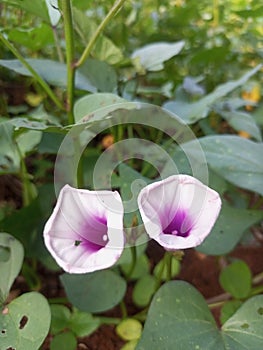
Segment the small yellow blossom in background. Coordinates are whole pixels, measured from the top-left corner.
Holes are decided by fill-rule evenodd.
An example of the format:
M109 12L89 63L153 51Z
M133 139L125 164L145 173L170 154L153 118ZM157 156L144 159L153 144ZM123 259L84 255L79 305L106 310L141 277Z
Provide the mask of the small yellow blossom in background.
M105 136L104 136L101 142L103 148L106 149L110 147L114 143L114 139L113 135L109 134Z
M30 92L26 95L25 99L28 104L32 107L36 107L43 101L44 97L44 96L34 93Z
M254 82L253 83L246 87L242 92L242 98L246 101L254 103L260 102L259 101L261 97L261 91L260 86L258 83ZM250 134L246 131L245 130L241 130L238 134L240 137L248 139L249 137L250 139ZM254 107L254 106L248 104L245 107L247 111L252 111Z
M243 90L242 94L242 98L247 101L256 103L259 102L259 101L261 97L260 85L257 83L253 83L244 90ZM254 107L250 105L246 105L246 110L249 111L253 110Z
M239 131L238 135L241 137L246 138L246 139L250 138L250 134L245 131L241 130L243 131Z

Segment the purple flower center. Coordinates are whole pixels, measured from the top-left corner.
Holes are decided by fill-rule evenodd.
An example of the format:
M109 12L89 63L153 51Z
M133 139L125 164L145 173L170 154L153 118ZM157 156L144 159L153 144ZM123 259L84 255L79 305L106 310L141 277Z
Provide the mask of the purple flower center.
M90 220L86 223L84 224L82 229L80 233L79 234L79 239L74 241L74 244L76 247L81 246L85 248L90 254L98 252L101 249L105 247L105 246L108 242L108 237L107 233L108 229L107 224L107 219L104 217L94 217L92 221Z
M186 212L184 211L177 211L174 216L173 218L165 229L163 230L164 234L169 234L178 236L183 237L185 238L189 236L191 231L192 225L190 218L188 217Z

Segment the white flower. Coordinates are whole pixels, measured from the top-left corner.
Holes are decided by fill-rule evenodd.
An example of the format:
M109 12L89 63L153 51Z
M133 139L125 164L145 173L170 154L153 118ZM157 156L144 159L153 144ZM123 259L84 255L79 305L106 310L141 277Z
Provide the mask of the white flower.
M121 199L118 192L106 191L92 191L80 189L76 189L66 185L62 189L59 195L57 203L51 216L47 222L44 229L44 237L45 245L56 261L65 271L72 273L86 273L107 268L113 265L119 258L123 250L125 242L123 228L123 207Z
M221 200L219 194L215 191L201 183L200 181L191 176L185 175L175 175L149 185L142 189L138 197L138 205L146 231L150 237L157 241L162 246L168 250L175 250L188 248L198 246L207 236L210 232L217 218L221 208Z

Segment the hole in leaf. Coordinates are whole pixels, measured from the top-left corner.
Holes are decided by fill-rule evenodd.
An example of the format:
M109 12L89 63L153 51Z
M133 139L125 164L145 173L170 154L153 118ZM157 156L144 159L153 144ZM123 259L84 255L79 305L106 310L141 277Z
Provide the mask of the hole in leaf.
M83 241L77 240L76 240L74 244L75 246L79 246L82 242Z
M20 322L19 329L23 329L27 323L28 321L28 317L24 315L21 319Z
M249 328L249 324L245 323L241 325L241 328L244 329L248 329Z
M263 315L263 307L260 307L257 311L259 315Z
M4 329L2 329L1 332L1 334L6 334L6 330Z
M14 348L10 347L5 350L17 350Z
M0 260L1 262L5 262L9 260L10 258L10 248L2 246L0 246Z

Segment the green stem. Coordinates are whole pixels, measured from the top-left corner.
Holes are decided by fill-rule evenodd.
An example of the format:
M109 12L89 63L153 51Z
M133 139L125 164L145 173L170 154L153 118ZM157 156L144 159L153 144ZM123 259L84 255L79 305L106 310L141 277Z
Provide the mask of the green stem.
M74 102L74 97L75 75L74 52L73 26L72 14L71 5L71 0L61 0L61 7L63 15L64 23L64 29L66 45L66 53L67 75L67 89L66 106L68 114L68 124L74 124L73 106Z
M27 206L30 204L31 200L30 190L29 186L30 186L28 178L28 175L25 162L23 158L21 158L20 163L20 176L22 183L22 191L23 207Z
M123 319L127 318L128 314L126 306L124 301L123 300L120 302L120 306L122 314L122 319Z
M171 280L172 278L172 254L170 252L166 252L165 255L165 259L167 271L166 280L167 282Z
M56 106L62 110L64 110L64 107L60 101L53 92L49 86L42 78L27 61L19 52L4 36L0 31L0 39L3 43L19 60L27 69L40 85L43 89L56 105Z
M30 182L29 177L30 179L30 174L28 173L25 161L19 147L17 143L15 141L16 148L19 155L20 161L20 169L19 173L22 184L22 193L23 207L25 207L29 205L30 203L34 198L34 194L32 191L31 183Z
M114 16L122 6L124 4L125 0L117 0L104 19L98 27L89 41L83 53L77 62L76 61L75 67L78 67L82 65L88 57L98 38L108 23Z
M84 188L84 175L83 164L83 160L82 156L79 160L78 164L77 175L77 184L78 188Z
M106 317L97 317L95 318L99 319L99 321L101 325L104 324L109 324L118 325L121 321L121 319L120 318Z
M161 259L164 259L162 264L161 267L161 268L157 276L156 275L156 279L155 290L156 290L161 286L162 282L162 278L165 267L165 261L167 252L165 252L164 257Z
M263 292L263 285L259 285L261 286L257 286L253 288L252 289L250 293L250 296L252 296L260 294Z
M134 270L136 264L137 258L137 254L136 245L135 247L134 245L130 247L131 254L132 258L132 263L131 261L130 269L126 275L126 279L129 280Z
M59 43L58 33L57 32L57 28L54 26L52 26L53 36L54 36L55 46L56 48L59 61L59 62L64 63L64 58L63 53L61 49L61 47Z
M223 301L222 301L214 303L208 304L209 309L211 309L223 306L226 302L227 300Z
M150 307L146 307L146 308L134 315L131 317L139 321L144 322L146 320L149 308Z
M219 0L214 0L213 3L213 23L214 27L218 27L219 23Z
M253 277L253 281L252 279L253 284L257 284L263 281L263 272L260 273Z

